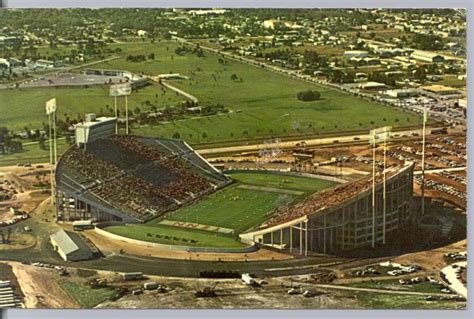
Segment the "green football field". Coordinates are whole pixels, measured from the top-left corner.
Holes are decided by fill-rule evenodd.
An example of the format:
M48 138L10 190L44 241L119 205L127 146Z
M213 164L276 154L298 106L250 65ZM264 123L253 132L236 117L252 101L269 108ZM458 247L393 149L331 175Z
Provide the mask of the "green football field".
M301 199L311 193L336 185L336 183L318 179L291 176L280 174L249 172L240 172L228 174L237 181L236 183L214 193L192 205L186 206L168 214L164 218L166 220L187 222L229 228L235 230L235 235L260 224L268 218L267 213L272 210L285 204ZM160 224L163 218L158 218L150 221L143 225L132 225L107 227L106 230L121 235L137 239L167 244L218 247L239 247L243 245L230 235L214 232L172 226ZM272 191L244 189L240 187L246 185L265 187L270 187ZM280 192L286 190L301 191L301 195L293 195Z

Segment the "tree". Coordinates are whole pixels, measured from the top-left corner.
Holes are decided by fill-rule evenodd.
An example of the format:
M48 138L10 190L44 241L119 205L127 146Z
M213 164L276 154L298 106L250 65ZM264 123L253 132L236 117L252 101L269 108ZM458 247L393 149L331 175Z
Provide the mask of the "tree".
M310 101L319 100L320 98L320 93L314 90L307 90L309 91L304 91L297 93L297 99L301 101Z
M205 139L208 137L206 132L203 132L202 134L202 138Z
M148 59L151 60L155 60L155 54L154 53L150 53L148 56Z
M180 138L180 134L177 132L175 132L172 137L174 139L179 139Z
M235 73L231 75L231 79L232 81L236 81L238 78L238 77Z
M39 146L40 149L45 150L46 148L45 141L45 137L41 135L38 140Z

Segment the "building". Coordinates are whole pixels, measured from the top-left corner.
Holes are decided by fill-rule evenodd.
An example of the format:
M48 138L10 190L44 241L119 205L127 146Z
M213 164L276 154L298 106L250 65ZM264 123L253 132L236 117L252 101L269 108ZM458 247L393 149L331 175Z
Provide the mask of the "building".
M398 98L402 98L411 97L419 95L419 90L415 89L395 89L393 90L388 90L384 93L387 95L391 97Z
M92 114L86 114L86 121L82 123L76 124L75 131L76 145L80 147L85 146L89 143L98 139L104 138L114 133L117 120L117 118L113 117L102 117L96 118L95 114L91 113Z
M62 60L57 60L53 61L41 59L40 59L36 61L36 64L38 67L51 68L63 67L64 65L64 61Z
M387 86L383 83L377 82L368 81L370 82L367 82L359 84L359 88L365 90L379 90L387 88L385 87Z
M431 86L426 86L422 87L422 90L428 93L430 93L438 95L458 95L462 93L457 89L452 87L441 85L429 85Z
M440 63L445 61L444 57L441 55L434 53L422 51L415 51L411 56L413 59L424 62L436 63Z
M355 57L362 58L368 57L369 54L368 51L360 50L349 50L344 52L344 57L351 58Z
M240 235L241 240L248 243L253 242L279 249L285 249L305 255L309 252L327 254L356 248L382 244L387 240L398 230L402 229L407 224L413 200L413 173L414 165L410 163L402 167L392 167L387 170L386 187L386 199L384 204L382 173L376 176L375 201L375 206L372 205L373 190L371 177L367 177L352 183L348 183L313 194L302 202L277 209L273 216L257 229Z
M54 250L66 261L76 261L92 259L96 257L96 254L91 247L85 241L80 235L70 231L60 230L50 236L50 241L52 245Z

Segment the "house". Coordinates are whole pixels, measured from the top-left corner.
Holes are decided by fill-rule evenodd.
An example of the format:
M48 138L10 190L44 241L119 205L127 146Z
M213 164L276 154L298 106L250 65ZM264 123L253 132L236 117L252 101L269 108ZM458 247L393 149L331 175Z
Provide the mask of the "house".
M94 252L92 249L79 234L70 231L60 230L50 236L50 241L52 245L54 250L66 261L74 261L87 260L96 257Z

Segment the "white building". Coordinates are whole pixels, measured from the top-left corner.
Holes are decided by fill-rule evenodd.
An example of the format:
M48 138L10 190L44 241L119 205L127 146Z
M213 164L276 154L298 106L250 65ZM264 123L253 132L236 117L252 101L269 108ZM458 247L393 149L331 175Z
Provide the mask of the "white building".
M401 98L410 97L416 96L420 94L419 90L415 89L396 89L392 90L388 90L384 93L387 95L391 97L397 98Z
M360 50L347 50L349 51L345 51L344 54L345 57L350 58L356 57L361 58L368 57L369 54L368 51Z
M50 241L52 245L54 250L66 261L73 261L86 260L94 258L94 253L92 250L78 234L69 231L61 230L50 236Z
M75 133L76 143L77 146L83 146L90 142L98 139L107 137L115 132L115 126L118 118L112 117L102 117L96 118L94 113L86 114L86 121L82 123L77 124Z

